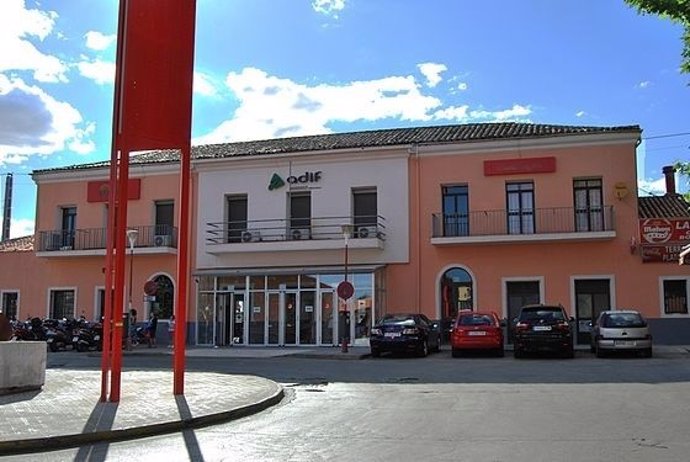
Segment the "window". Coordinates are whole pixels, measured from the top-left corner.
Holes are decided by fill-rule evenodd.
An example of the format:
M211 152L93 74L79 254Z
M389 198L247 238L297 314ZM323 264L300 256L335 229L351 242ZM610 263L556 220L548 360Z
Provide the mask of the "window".
M289 206L289 210L290 238L295 239L308 239L311 235L311 195L308 191L288 194Z
M353 197L353 205L355 232L355 237L372 237L376 235L378 222L377 195L376 189L368 189L358 189L352 191Z
M574 202L576 231L602 231L604 227L602 200L602 179L582 179L580 180L574 180L573 186L574 190Z
M228 242L239 242L243 240L247 240L251 241L253 237L251 234L243 235L247 229L247 207L248 201L246 195L233 195L227 197L227 208Z
M469 236L469 220L468 189L467 185L460 185L456 186L442 186L443 227L443 237L454 236Z
M667 279L663 281L663 300L664 314L672 315L683 314L688 314L688 280L684 279Z
M18 312L18 292L3 292L2 295L0 310L7 318L11 320L17 318Z
M507 211L508 234L532 234L535 232L534 207L534 186L533 182L522 182L518 183L506 183Z
M155 235L161 235L170 236L173 234L174 220L174 201L170 200L164 201L155 201Z
M61 243L61 247L65 247L74 248L74 240L76 229L76 223L77 211L76 207L63 207L61 210L61 232L62 236Z
M75 290L51 290L50 295L50 317L53 319L60 319L64 318L71 319L75 317Z

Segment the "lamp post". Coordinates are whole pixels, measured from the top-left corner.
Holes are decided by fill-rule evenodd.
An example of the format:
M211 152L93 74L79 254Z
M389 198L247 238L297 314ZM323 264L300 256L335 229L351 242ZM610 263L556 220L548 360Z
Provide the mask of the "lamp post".
M339 284L337 288L337 292L339 297L345 300L346 307L342 314L342 333L341 350L344 354L348 352L349 332L348 317L347 300L349 300L353 294L354 290L353 285L348 280L348 248L349 240L352 235L354 227L352 224L343 224L341 227L344 239L345 260L344 265L344 281Z
M138 235L138 229L128 229L126 232L130 247L130 267L129 274L128 297L128 309L126 314L122 317L128 320L132 309L132 302L133 280L133 266L134 246L136 242ZM128 321L125 325L127 326L127 331L125 334L127 340L126 342L128 350L131 344L130 334L131 328Z

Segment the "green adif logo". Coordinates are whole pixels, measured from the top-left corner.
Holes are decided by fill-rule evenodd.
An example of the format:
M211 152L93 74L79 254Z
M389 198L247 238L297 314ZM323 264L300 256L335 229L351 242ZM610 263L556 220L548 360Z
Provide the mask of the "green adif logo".
M274 173L271 178L269 182L268 189L270 191L281 188L285 185L285 181L276 173Z

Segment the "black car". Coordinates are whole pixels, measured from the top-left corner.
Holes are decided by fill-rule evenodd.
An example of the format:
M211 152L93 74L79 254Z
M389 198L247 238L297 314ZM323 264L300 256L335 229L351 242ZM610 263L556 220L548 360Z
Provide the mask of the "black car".
M371 330L370 343L371 355L378 358L383 352L414 353L421 357L427 356L430 351L440 351L440 331L439 324L431 321L423 314L400 313L402 314L389 314L380 319Z
M515 324L515 333L514 356L518 358L523 357L526 352L552 351L560 354L565 357L574 358L573 330L572 325L573 319L568 317L562 305L527 305L522 307Z

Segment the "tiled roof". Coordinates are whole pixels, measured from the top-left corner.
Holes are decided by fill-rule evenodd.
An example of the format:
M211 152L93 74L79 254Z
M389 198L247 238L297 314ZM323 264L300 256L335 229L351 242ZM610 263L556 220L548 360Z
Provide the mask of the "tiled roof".
M639 218L643 219L652 218L669 218L690 217L690 203L684 200L683 196L676 194L675 195L653 196L638 197L638 208Z
M0 241L0 252L9 252L34 251L34 235L30 235L23 237L5 240L6 241Z
M641 133L638 125L610 127L578 126L505 122L503 123L485 123L405 128L388 129L261 140L196 146L192 148L192 159L211 159L246 156L374 147L437 144L493 140L540 138L605 133ZM157 150L138 154L131 157L131 164L151 164L176 162L180 159L176 150ZM108 167L109 161L33 171L35 173Z

